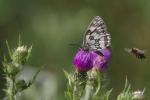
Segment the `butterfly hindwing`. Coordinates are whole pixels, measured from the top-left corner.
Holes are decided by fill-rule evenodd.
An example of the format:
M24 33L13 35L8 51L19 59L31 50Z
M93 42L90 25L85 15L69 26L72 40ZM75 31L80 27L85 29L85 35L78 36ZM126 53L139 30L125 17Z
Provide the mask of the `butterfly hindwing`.
M90 50L94 50L99 51L105 48L110 46L110 35L107 31L107 28L103 20L98 16L96 16L91 22L87 29L87 31L86 31L84 40L83 45L87 46Z

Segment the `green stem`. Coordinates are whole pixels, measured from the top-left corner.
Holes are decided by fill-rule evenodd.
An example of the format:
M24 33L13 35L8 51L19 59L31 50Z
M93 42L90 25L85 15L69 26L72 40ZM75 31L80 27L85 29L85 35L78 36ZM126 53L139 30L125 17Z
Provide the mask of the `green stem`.
M83 100L91 100L93 96L93 91L94 87L90 84L87 84L85 90L85 95Z
M10 76L11 77L7 77L7 92L8 100L15 100L15 79L14 78Z
M80 100L81 97L83 93L84 87L85 89L86 79L87 73L85 72L77 72L77 70L74 74L74 78L75 82L74 80L73 94L73 100Z
M77 84L77 82L74 86L73 95L73 100L80 100L79 95L79 90L80 92L79 87Z
M100 90L100 82L101 84L100 77L100 73L94 69L92 69L92 70L88 72L88 78L87 83L85 89L85 94L83 100L95 100L95 99L97 95Z

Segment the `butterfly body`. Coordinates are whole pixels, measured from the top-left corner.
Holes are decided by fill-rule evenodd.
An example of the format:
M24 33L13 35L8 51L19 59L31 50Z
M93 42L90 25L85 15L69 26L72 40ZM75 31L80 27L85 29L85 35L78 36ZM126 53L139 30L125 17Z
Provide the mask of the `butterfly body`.
M83 41L83 43L81 47L83 50L88 51L101 51L101 50L106 48L109 47L110 47L110 40L111 40L109 32L108 33L107 28L104 22L101 17L97 16L96 16L91 22L86 31L85 34Z
M85 45L80 47L85 51L90 51L90 48L87 46Z

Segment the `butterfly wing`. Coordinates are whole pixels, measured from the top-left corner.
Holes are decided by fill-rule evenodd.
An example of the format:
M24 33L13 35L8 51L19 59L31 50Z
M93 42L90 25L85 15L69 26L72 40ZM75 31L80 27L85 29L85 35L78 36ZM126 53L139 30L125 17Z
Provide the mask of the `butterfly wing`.
M100 51L105 48L110 46L110 39L111 41L110 35L107 30L107 28L103 20L98 16L96 16L91 22L87 29L86 34L85 32L85 36L83 42L83 46L85 46L89 48L91 50Z

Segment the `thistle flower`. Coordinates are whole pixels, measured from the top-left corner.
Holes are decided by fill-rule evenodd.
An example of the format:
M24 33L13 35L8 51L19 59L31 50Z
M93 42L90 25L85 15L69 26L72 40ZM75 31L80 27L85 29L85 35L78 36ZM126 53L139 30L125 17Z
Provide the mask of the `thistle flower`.
M108 48L104 48L106 49L102 49L101 52L104 56L104 59L108 61L110 60L111 56L111 50Z
M105 60L103 56L98 55L93 62L93 64L94 68L100 70L104 70L105 69L107 65L107 61Z
M100 53L103 53L101 54L97 53L97 57L94 59L93 64L94 68L100 70L105 70L107 67L108 62L110 59L111 55L111 51L107 48L103 49L102 49Z
M75 66L75 69L79 71L86 71L90 70L93 66L93 61L97 56L97 54L95 52L91 51L86 51L82 49L79 49L79 50L75 56L74 58L74 62L73 62Z

